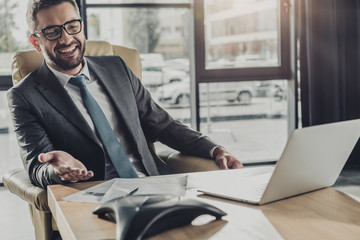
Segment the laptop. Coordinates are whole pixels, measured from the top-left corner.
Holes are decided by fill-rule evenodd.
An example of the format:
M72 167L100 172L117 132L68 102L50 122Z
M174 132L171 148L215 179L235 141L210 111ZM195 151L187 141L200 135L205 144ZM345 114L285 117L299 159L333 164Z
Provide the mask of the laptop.
M199 187L197 190L205 194L248 203L260 205L331 186L335 183L339 175L352 151L360 136L360 120L350 120L346 121L333 123L302 128L294 130L289 138L282 154L275 167L248 168L226 171L219 171L217 176L211 176L212 179L217 178L218 184L210 183ZM230 184L222 184L225 182Z

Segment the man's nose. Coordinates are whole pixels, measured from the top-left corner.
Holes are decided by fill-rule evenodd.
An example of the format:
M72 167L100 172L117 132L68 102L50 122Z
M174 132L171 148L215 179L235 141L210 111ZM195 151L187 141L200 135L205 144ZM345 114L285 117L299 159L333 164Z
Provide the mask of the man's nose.
M59 43L64 44L66 45L70 43L73 37L71 36L73 35L69 35L63 27L61 29L62 33L59 39L58 38Z

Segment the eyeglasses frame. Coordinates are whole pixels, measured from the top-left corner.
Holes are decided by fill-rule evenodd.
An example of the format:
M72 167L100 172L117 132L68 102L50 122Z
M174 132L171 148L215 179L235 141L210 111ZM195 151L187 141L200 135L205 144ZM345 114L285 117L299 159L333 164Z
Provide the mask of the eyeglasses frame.
M43 33L46 39L50 41L54 41L60 38L61 38L63 31L61 31L59 37L58 37L55 39L51 39L51 40L46 36L45 31L50 28L57 27L59 27L65 30L65 32L69 35L75 35L81 32L82 30L82 19L75 19L66 22L62 25L54 25L48 26L40 30L38 30L32 33L32 35L35 35L39 33ZM76 21L80 22L80 30L78 32L71 34L66 30L65 25L69 24L68 23L74 22Z

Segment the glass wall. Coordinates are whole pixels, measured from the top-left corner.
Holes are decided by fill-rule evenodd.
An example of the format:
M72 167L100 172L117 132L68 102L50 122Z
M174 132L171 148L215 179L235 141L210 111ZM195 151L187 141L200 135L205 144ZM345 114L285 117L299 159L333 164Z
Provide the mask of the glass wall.
M137 3L135 4L148 3L165 4L184 3L190 3L191 0L87 0L86 3L89 4L114 4L118 3L123 4L129 3L130 4Z
M221 1L213 0L206 0L204 6L204 11L205 17L204 21L205 29L206 61L206 69L257 67L279 66L279 10L279 0L244 0L240 1L226 0Z
M131 3L127 5L114 5L110 8L100 5L101 1L87 0L88 7L86 9L88 39L103 40L137 49L141 55L143 67L143 84L149 89L154 99L176 119L190 125L191 119L190 105L192 101L191 86L190 67L191 55L190 51L193 34L190 29L192 8L170 8L163 5L155 6L134 5L139 1L111 1L111 3ZM239 81L225 82L227 69L223 71L223 77L212 83L200 83L199 88L200 130L234 153L240 160L246 163L273 161L279 157L287 139L288 133L288 101L287 97L288 87L287 80ZM228 0L223 1L207 0L204 3L204 37L206 69L252 68L277 66L281 65L280 56L280 13L278 0L242 0L238 1ZM147 3L158 3L158 1L143 1ZM161 150L163 146L156 145Z
M26 9L26 5L20 0L1 0L0 3L0 77L1 81L10 80L11 68L11 59L14 51L21 49L26 49L31 48L28 39L28 30L25 17ZM6 91L0 91L0 180L5 172L12 168L23 167L22 162L20 159L19 151L17 141L14 134L7 102Z
M276 69L285 69L289 64L281 51L286 48L289 38L286 34L284 21L288 21L287 17L281 14L281 0L225 0L221 1L211 0L203 0L196 11L203 11L204 17L198 24L196 29L198 33L196 37L197 46L202 49L196 53L198 58L197 79L199 83L199 106L200 130L211 137L234 154L244 163L254 163L272 161L276 161L280 156L288 138L290 119L288 105L288 79L283 79ZM267 74L270 68L274 69L271 74ZM256 80L259 75L264 80Z
M158 103L176 118L186 123L190 123L189 93L181 94L175 98L168 95L173 93L168 90L180 85L186 85L188 92L190 79L189 75L190 69L189 49L190 27L190 12L189 8L168 8L160 7L156 8L128 7L115 7L111 8L97 7L88 7L86 12L87 16L87 31L89 40L105 40L111 43L138 49L142 62L142 82L147 88Z
M11 75L11 58L14 51L21 49L30 48L30 42L28 41L28 37L29 33L26 22L26 5L20 0L2 0L0 3L0 75Z
M286 143L288 135L288 111L287 92L288 88L287 81L281 80L270 80L268 81L252 81L230 82L201 83L199 88L200 96L200 120L201 118L200 130L225 147L239 159L244 163L257 163L262 162L275 161L279 158Z

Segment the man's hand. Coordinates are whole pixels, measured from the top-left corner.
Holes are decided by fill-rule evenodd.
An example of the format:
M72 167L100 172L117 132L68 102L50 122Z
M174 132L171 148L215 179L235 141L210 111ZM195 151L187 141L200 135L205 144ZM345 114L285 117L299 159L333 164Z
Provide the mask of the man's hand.
M79 161L73 157L69 154L63 151L50 151L52 152L42 153L39 155L38 160L43 163L47 163L51 164L54 169L55 174L56 174L64 181L74 181L87 180L95 175L92 171L88 171L84 165Z
M243 168L243 166L240 161L236 159L233 155L228 152L222 147L218 147L214 150L213 154L216 164L218 164L219 165L221 169L236 169Z

